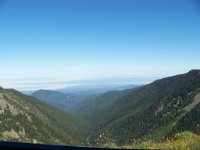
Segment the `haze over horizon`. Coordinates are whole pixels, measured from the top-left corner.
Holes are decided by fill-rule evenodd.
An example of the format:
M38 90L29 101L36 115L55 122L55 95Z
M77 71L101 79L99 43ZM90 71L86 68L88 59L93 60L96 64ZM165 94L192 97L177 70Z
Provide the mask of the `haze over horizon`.
M134 85L138 86L148 84L156 80L175 75L176 74L166 76L138 77L122 78L124 77L118 78L98 78L94 79L76 80L70 80L59 78L37 78L15 79L16 78L10 79L1 79L1 83L0 86L2 86L4 88L10 88L15 89L21 91L29 91L42 90L40 89L47 90L56 90L73 87L77 87L81 86L84 87L88 87L86 86L93 87L91 86L98 88L98 86L103 86L107 87L109 86L118 87L122 86L121 87L125 86ZM179 73L182 74L184 73Z
M194 0L125 0L66 0L42 0L38 1L32 0L0 0L0 47L1 61L0 66L1 70L0 77L0 85L6 88L27 89L38 88L58 88L65 87L69 85L75 85L81 83L68 83L71 81L82 81L92 79L117 79L121 80L132 79L130 83L147 83L160 78L185 73L192 69L196 69L200 68L200 63L199 59L200 53L200 14L198 2ZM36 86L37 82L41 84Z
M104 87L113 86L118 87L122 86L135 85L140 85L147 84L157 79L159 79L155 77L138 77L133 78L101 78L93 79L77 80L57 79L50 79L46 78L40 79L11 79L13 80L6 79L2 79L1 82L1 86L5 88L13 88L22 91L28 91L44 89L47 90L56 90L71 87L77 87L82 86L87 87L87 86L91 87L106 86Z

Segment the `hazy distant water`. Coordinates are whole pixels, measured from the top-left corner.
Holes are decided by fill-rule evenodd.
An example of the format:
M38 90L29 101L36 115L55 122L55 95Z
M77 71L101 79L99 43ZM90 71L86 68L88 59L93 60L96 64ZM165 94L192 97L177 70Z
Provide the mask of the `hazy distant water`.
M56 78L49 79L45 78L27 79L0 79L0 85L5 88L13 88L21 91L28 90L48 89L59 89L67 87L75 86L88 85L123 85L140 84L144 84L152 82L154 80L160 78L158 77L149 77L147 78L102 78L96 79L78 80L69 81L66 79L54 79Z
M18 90L29 90L46 89L55 89L62 88L68 86L73 86L73 85L75 86L76 84L68 84L62 80L54 79L5 79L0 81L0 85L5 88L14 88Z

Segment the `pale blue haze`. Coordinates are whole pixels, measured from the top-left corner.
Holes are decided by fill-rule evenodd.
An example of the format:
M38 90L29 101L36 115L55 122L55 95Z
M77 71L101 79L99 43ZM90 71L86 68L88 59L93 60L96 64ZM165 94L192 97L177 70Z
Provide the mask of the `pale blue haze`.
M200 6L198 0L97 0L0 0L0 85L8 87L13 86L17 87L12 81L32 80L39 82L41 78L50 81L59 81L80 80L100 78L108 78L161 77L187 72L191 69L196 69L200 68Z

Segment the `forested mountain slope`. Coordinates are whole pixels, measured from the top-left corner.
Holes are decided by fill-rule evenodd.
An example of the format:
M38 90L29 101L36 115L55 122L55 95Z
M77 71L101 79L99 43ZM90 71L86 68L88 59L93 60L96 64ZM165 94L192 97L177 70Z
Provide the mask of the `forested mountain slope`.
M135 89L131 89L119 91L110 91L96 97L91 97L89 100L81 102L80 104L73 108L72 113L90 122L91 123L93 123L97 121L97 117L102 115L101 114L108 108L110 108L110 104L111 106L112 104L123 96L129 93Z
M75 145L79 145L83 143L89 146L101 146L106 143L113 142L119 145L124 145L133 143L136 141L143 141L151 139L160 141L164 139L173 137L177 133L184 131L189 131L200 135L200 121L199 117L200 113L200 70L193 70L187 73L154 81L153 83L147 85L132 89L120 91L114 91L108 92L84 102L81 102L72 112L83 120L81 121L67 113L54 107L44 103L32 97L24 95L14 90L7 90L0 87L0 140L9 140L30 142ZM88 123L87 127L83 121L84 120Z
M130 92L124 95L118 99L112 104L103 111L101 109L101 113L96 112L93 117L91 125L92 125L90 134L91 144L101 144L110 141L114 142L118 144L123 144L130 143L136 140L141 139L149 139L160 140L164 138L169 137L179 131L188 130L199 134L199 116L194 114L199 114L200 90L200 70L193 70L189 72L189 73L166 78L156 81L148 85L141 87ZM191 124L192 126L188 125Z
M18 141L38 143L62 144L73 145L80 145L82 139L84 139L82 136L82 132L81 128L84 128L78 119L77 119L63 111L60 110L54 107L44 103L32 97L24 95L14 90L9 90L0 88L0 140L11 141Z

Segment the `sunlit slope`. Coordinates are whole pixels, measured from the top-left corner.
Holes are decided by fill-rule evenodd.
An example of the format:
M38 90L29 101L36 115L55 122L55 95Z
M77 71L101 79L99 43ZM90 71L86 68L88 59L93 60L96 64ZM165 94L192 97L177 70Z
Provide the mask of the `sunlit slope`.
M177 132L187 130L199 133L199 117L194 115L199 113L199 108L200 78L200 70L193 70L189 72L189 73L166 78L156 81L150 84L132 91L118 99L93 120L90 137L92 144L101 144L105 143L109 141L114 142L118 144L122 144L131 143L138 139L142 140L149 139L160 140L164 138L169 137L173 135Z
M46 104L32 97L24 95L14 90L6 90L2 88L0 90L0 140L11 141L18 141L40 143L62 144L73 145L80 145L82 136L82 131L80 128L84 128L77 119L66 113L52 106Z

